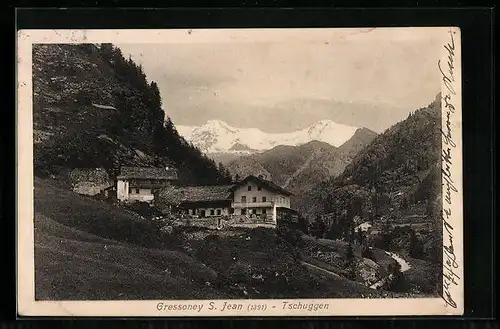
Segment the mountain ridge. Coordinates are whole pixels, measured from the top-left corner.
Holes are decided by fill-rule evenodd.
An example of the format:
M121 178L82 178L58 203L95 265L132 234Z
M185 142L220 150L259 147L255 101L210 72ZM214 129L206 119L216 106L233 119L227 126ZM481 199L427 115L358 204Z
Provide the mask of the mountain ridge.
M296 146L304 144L313 140L325 142L337 147L343 144L353 136L360 127L339 124L331 120L321 120L303 129L291 132L281 133L267 133L257 128L236 128L220 120L209 120L201 126L190 126L178 125L177 129L180 135L207 154L212 153L231 152L235 145L242 146L248 149L256 152L269 150L278 145Z

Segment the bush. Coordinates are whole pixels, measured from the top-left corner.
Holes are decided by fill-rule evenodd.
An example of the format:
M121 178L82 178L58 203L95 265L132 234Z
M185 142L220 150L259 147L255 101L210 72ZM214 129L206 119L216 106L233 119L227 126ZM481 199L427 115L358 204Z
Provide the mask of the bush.
M356 259L352 258L342 262L337 262L336 266L337 265L341 265L339 264L343 263L342 266L345 270L343 272L347 279L354 281L358 278L358 263Z
M138 214L145 218L150 219L154 217L159 216L161 215L160 211L146 202L133 202L135 203L125 204L124 206L125 208Z
M325 234L326 226L322 219L318 217L311 223L310 224L309 230L308 230L313 237L319 238L323 238L324 234Z
M366 245L362 248L362 250L361 254L363 258L367 258L373 260L374 257L373 256L372 250Z
M405 278L402 272L401 271L401 266L397 263L393 263L388 265L387 271L389 274L390 278L387 282L386 285L386 289L391 291L398 292L405 292L409 290L408 283Z
M173 233L173 227L169 225L167 225L163 226L160 230L160 232L164 234L169 235Z
M294 247L300 247L304 245L304 242L302 238L302 232L298 230L296 230L285 228L280 228L277 232L278 235L293 246Z

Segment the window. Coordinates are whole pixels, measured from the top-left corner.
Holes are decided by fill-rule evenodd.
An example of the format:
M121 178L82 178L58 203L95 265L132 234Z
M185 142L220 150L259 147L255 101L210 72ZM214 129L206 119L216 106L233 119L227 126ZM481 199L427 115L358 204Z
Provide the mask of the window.
M257 202L257 197L252 197L252 202Z
M250 184L248 187L248 191L251 191L252 190L252 186Z
M246 209L244 208L242 209L241 210L241 215L246 215Z
M134 193L139 194L140 193L140 189L138 188L135 189L136 192Z
M263 189L261 188L263 187L259 186L257 187L258 191L261 191Z
M266 202L267 200L265 196L263 197L262 198L262 202Z
M241 196L241 201L242 203L246 203L246 196Z
M215 214L214 209L211 209L210 211L210 215L213 216Z
M217 215L221 215L221 209L217 209L217 212L216 210Z
M266 214L266 210L264 207L262 210L262 214Z

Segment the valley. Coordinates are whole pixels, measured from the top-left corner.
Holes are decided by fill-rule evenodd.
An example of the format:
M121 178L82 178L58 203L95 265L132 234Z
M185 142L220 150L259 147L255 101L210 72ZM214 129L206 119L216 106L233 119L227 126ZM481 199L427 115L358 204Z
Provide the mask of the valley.
M268 298L376 298L437 296L441 290L442 240L440 166L440 145L441 95L420 110L409 109L408 117L378 134L370 129L323 120L293 132L268 133L256 128L236 128L219 119L212 119L200 126L176 125L163 110L163 102L157 83L147 79L142 66L123 56L120 49L110 44L50 45L40 44L33 47L34 193L35 264L36 298L44 300L191 299ZM164 178L165 171L176 171L172 178ZM123 176L124 168L133 168L129 177ZM260 226L255 224L262 218L269 221ZM273 192L264 195L266 187Z
M326 263L314 260L307 255L309 248L323 248L324 252L343 253L346 246L344 242L322 239L317 241L306 235L301 235L299 244L275 234L274 229L258 228L229 228L221 231L195 227L180 227L172 235L165 235L160 232L161 223L143 219L139 215L121 208L58 187L50 180L35 178L35 240L36 298L43 300L97 300L164 299L166 295L171 299L307 298L348 298L363 297L380 298L420 296L414 293L372 289L358 279L350 280ZM70 213L64 210L69 208L74 210ZM355 251L356 258L362 260Z

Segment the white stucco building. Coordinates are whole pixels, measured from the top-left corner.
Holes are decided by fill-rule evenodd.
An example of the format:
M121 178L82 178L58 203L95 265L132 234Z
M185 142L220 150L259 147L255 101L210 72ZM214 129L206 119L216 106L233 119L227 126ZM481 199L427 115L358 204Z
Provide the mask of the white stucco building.
M124 202L133 202L135 201L150 202L154 199L154 194L155 190L163 188L178 180L177 170L169 167L159 168L137 167L122 167L120 174L117 178L117 200Z
M175 187L165 188L159 191L159 203L167 206L170 205L182 209L192 216L203 218L222 216L231 216L260 219L260 220L271 223L276 223L281 215L286 216L297 213L290 208L290 199L291 193L270 181L254 176L249 176L237 183L231 185Z
M276 222L278 213L280 209L290 209L290 197L292 193L284 189L271 181L258 177L250 175L243 180L232 187L233 199L231 206L235 215L259 216L271 219Z

